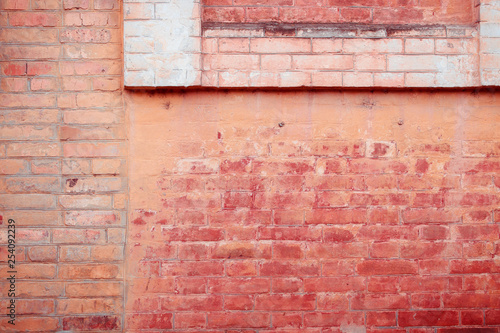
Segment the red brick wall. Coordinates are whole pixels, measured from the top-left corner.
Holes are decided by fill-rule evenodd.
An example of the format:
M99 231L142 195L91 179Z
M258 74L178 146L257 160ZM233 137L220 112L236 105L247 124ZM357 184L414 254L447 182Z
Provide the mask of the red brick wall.
M354 23L387 24L470 24L475 22L474 0L346 0L202 0L203 6L203 22L218 23L261 23L265 22L296 23Z
M124 118L121 93L122 71L121 9L119 0L1 0L0 8L0 213L2 217L0 243L1 262L0 305L0 331L71 331L88 330L97 332L121 330L123 308L123 249L126 221L126 154ZM17 317L15 327L7 323L7 264L7 219L15 219L17 227L16 275Z
M446 91L422 92L327 91L309 92L216 91L171 93L127 92L128 111L132 120L130 135L130 220L128 238L128 263L127 326L130 332L170 330L177 332L274 332L291 333L350 332L438 333L496 332L500 323L499 208L500 135L497 129L500 94Z
M1 0L0 5L0 278L0 331L144 332L269 332L293 333L374 332L437 333L496 332L500 324L499 207L500 135L498 131L499 94L494 92L458 91L258 91L124 92L122 86L122 12L119 0ZM7 229L8 219L16 220L16 327L7 324ZM448 16L447 10L471 8L443 1L443 10L423 11L425 22L471 23L466 15ZM265 8L236 1L219 4L248 14L246 7ZM224 39L216 40L219 52L236 52L224 48ZM435 47L455 44L443 38ZM131 182L127 182L127 163L131 164ZM233 72L238 62L226 66ZM339 18L348 11L340 7ZM370 6L372 16L378 9Z

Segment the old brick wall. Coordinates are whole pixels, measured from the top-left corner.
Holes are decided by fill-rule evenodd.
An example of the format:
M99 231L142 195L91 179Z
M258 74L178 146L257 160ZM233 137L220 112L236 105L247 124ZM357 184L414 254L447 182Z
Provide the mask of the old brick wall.
M123 265L126 218L126 141L125 119L122 100L122 51L121 6L119 0L1 0L0 6L0 213L2 220L0 243L1 262L0 331L94 331L121 330L123 310ZM8 288L7 277L7 219L14 219L16 223L16 275L17 317L15 327L7 323Z
M291 23L349 23L392 24L469 24L475 22L476 16L473 0L378 0L259 0L202 0L203 7L203 21L213 23L255 23L268 22Z
M435 333L498 332L500 296L499 235L500 210L500 135L498 131L500 101L498 92L451 91L225 91L160 92L127 92L127 111L131 116L130 185L130 217L128 247L126 324L130 332L254 332L311 333L354 332Z
M499 332L499 202L500 138L498 132L499 93L494 90L320 90L316 87L428 87L498 85L498 0L481 1L481 25L474 25L479 4L462 1L411 1L339 2L335 24L368 10L371 21L354 23L379 23L381 12L425 18L426 27L362 26L309 30L296 26L275 30L266 12L286 13L322 12L329 1L284 1L266 7L262 1L126 0L123 11L119 0L1 0L0 5L0 244L2 279L7 276L7 220L16 220L17 317L15 330L7 322L6 312L0 312L0 331L86 331L252 333L404 332L408 333ZM122 75L129 86L156 86L261 87L258 91L228 90L169 91L123 89ZM210 18L212 8L245 13L243 25L229 29L230 22ZM8 284L0 281L0 307L6 309ZM274 89L301 86L315 88L308 91ZM202 13L208 25L201 29Z

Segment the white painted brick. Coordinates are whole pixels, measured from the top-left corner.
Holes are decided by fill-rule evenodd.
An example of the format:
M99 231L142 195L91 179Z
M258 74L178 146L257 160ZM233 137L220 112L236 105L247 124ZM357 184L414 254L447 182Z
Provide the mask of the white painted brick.
M144 21L131 21L129 20L124 22L124 34L125 38L130 37L155 37L155 32L159 30L159 25L161 28L161 22L148 20Z
M126 53L150 53L154 52L155 42L153 38L147 37L127 37L124 41L124 49Z
M154 71L150 70L146 71L125 71L124 76L124 84L127 86L154 86L155 76L154 78L155 75Z
M125 57L125 70L137 71L144 70L149 70L155 67L156 62L154 54L127 54Z
M124 15L125 19L150 19L154 18L154 5L151 3L125 3L123 6Z
M481 38L480 45L480 49L482 53L493 53L497 54L500 53L500 38Z
M446 70L447 60L447 56L427 55L388 55L388 71L430 71L441 72Z
M435 87L436 85L435 80L436 82L436 74L432 73L406 73L405 76L405 86L410 87Z
M481 23L480 26L480 33L481 37L500 37L500 24L494 23Z
M434 39L430 38L422 38L418 39L416 38L412 38L410 39L406 39L405 42L405 53L423 54L427 53L431 54L434 53Z
M476 71L470 71L468 72L456 72L440 73L436 74L436 85L439 87L460 87L477 86L479 83L479 78Z

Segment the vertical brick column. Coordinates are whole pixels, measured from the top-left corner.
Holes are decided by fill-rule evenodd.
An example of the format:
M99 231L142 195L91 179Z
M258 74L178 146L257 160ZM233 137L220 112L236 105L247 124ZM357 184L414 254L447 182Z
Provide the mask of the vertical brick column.
M500 85L500 0L481 0L480 5L480 57L481 79L482 85L489 86L495 86Z
M199 0L164 0L152 1L124 0L124 17L125 77L125 86L192 86L201 84L200 58L201 48L201 37L200 9Z
M125 236L127 196L126 157L126 140L122 99L122 50L121 9L120 0L1 0L0 5L0 214L0 332L41 331L120 331L122 327L123 287L123 248ZM7 323L6 307L9 301L7 279L7 219L16 220L16 326Z

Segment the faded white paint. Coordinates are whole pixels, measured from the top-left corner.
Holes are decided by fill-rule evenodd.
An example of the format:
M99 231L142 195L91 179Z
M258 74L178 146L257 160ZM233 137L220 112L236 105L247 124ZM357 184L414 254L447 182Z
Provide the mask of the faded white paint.
M179 86L195 86L201 84L201 72L200 63L201 46L200 9L199 0L125 0L125 8L131 4L141 5L145 6L145 12L152 18L136 19L124 19L125 81L126 86L140 87Z

